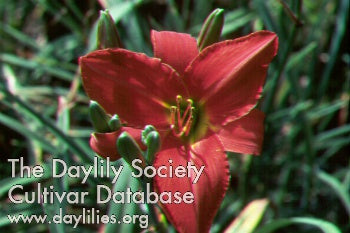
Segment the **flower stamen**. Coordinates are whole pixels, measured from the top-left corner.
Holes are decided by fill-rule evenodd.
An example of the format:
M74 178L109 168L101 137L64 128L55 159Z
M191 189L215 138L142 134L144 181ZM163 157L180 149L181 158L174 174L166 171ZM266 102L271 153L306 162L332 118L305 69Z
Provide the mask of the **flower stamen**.
M171 112L171 129L174 129L175 128L176 114L177 111L175 110L178 109L174 106L171 106L170 110Z
M193 120L193 113L195 108L193 106L193 102L190 98L186 100L187 103L186 108L183 112L182 110L184 107L182 96L178 95L176 98L176 106L171 106L170 109L171 114L170 117L171 124L170 127L172 129L173 133L176 137L188 136L190 132Z
M182 121L180 120L181 118L180 108L181 109L182 96L178 95L176 98L177 115L179 129L180 128L182 127Z

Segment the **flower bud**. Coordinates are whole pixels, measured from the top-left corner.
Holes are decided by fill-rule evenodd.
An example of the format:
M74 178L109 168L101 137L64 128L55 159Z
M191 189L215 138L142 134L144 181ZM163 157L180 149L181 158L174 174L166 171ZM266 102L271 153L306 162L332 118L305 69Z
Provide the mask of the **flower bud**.
M147 148L146 155L146 159L149 164L153 164L154 158L155 158L155 154L159 151L161 143L159 133L156 131L152 131L147 135L146 142Z
M144 144L147 145L147 140L146 142L148 134L153 131L155 131L157 130L153 127L155 126L150 125L146 125L143 131L142 130L142 135L141 139Z
M96 132L101 133L111 132L108 124L110 118L102 107L95 101L90 101L89 110L90 118L92 122L94 128Z
M113 115L111 119L109 120L108 125L111 131L115 131L119 130L122 126L120 119L118 116L119 115L114 114L116 115Z
M142 160L142 164L145 168L145 162L144 160L142 151L135 140L126 132L122 132L117 141L117 148L119 153L130 166L132 164L133 159L138 159Z
M214 10L206 19L201 29L198 39L198 45L199 51L203 50L206 47L214 43L218 42L220 37L224 22L224 16L223 11L225 10L217 8L219 9Z
M123 46L118 33L117 30L115 23L113 19L107 10L104 11L100 11L100 16L98 21L97 44L98 49L113 48L122 48Z

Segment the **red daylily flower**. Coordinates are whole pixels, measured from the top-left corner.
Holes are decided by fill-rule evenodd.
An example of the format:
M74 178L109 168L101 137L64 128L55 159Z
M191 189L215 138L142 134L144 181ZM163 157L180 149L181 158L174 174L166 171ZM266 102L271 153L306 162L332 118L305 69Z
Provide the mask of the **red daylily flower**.
M164 165L169 166L170 159L173 167L184 166L191 161L196 167L205 166L204 172L196 184L192 184L195 177L173 178L154 177L154 185L157 192L193 192L195 199L193 204L166 204L162 206L167 217L179 232L198 233L208 232L228 186L229 176L228 163L225 151L252 154L260 154L263 137L263 127L264 113L254 108L260 98L268 66L277 51L278 43L276 34L266 31L261 31L233 40L229 40L214 44L199 52L194 38L187 34L171 32L160 32L152 31L151 36L155 58L122 49L110 49L95 51L80 59L84 87L90 98L100 103L109 114L117 114L131 127L140 129L149 124L154 125L161 134L162 147L154 162L155 168Z

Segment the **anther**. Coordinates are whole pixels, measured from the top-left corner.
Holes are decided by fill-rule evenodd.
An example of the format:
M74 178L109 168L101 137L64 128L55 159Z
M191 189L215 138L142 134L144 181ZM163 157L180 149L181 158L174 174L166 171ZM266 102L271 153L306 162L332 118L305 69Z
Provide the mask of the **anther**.
M181 95L177 95L176 98L176 100L177 104L181 103L182 99L182 96Z

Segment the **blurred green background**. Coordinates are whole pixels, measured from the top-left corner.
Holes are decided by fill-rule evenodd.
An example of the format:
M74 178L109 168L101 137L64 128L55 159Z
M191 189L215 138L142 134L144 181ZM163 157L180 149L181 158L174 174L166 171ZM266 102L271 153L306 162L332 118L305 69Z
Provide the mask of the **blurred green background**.
M262 29L272 30L278 34L280 46L278 55L270 66L263 98L259 106L266 114L266 130L262 156L229 155L232 182L212 227L212 232L223 232L250 201L267 197L270 203L254 232L350 232L350 136L349 107L350 89L349 0L320 0L316 1L300 0L197 0L138 0L132 1L110 0L15 0L0 0L0 228L2 232L98 232L101 226L94 224L82 224L75 228L68 224L51 225L43 224L10 224L7 214L51 214L60 207L67 213L79 213L83 207L98 208L103 212L134 213L143 213L144 209L134 204L126 205L95 205L93 191L98 183L110 184L110 180L90 178L86 184L81 185L80 180L67 177L53 179L47 174L39 179L27 179L11 178L11 168L6 159L24 157L26 164L47 166L52 158L62 158L69 164L90 164L94 155L88 145L88 139L92 129L88 114L88 99L82 87L77 62L77 58L96 48L96 23L101 9L108 9L115 21L122 40L127 49L152 55L149 33L150 29L186 32L196 37L206 16L215 8L225 9L225 23L222 33L222 39L231 39ZM13 184L23 184L26 191L34 191L37 183L53 185L58 192L69 191L92 191L91 199L83 205L71 205L67 203L49 205L31 204L12 204L6 194ZM105 232L142 232L138 225L127 224L106 225ZM117 183L118 189L122 190L130 186L136 186L138 182L125 175ZM169 226L169 232L175 231Z

